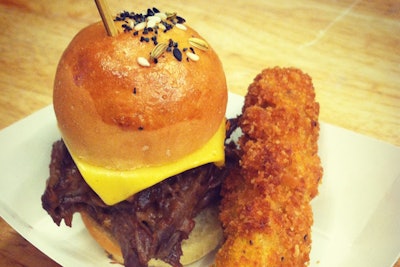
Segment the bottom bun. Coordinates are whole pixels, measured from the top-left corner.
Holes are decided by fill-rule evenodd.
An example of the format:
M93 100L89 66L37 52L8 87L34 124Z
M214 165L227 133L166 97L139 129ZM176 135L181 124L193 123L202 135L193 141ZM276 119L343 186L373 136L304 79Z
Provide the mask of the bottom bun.
M196 223L194 228L190 234L188 239L182 241L182 248L183 254L180 260L181 264L186 265L190 264L200 259L211 252L221 244L223 237L223 235L220 223L218 219L218 211L217 207L211 207L204 210L194 219ZM120 247L118 243L111 234L106 231L94 220L90 216L83 212L81 212L81 216L84 223L89 232L101 247L110 255L112 259L122 264L124 262ZM148 265L152 267L166 267L170 265L160 260L151 259Z

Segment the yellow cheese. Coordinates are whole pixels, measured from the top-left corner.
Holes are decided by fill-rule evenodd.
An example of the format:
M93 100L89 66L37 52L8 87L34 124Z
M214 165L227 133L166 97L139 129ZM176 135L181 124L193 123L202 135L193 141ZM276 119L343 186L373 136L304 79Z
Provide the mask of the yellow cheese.
M87 163L72 155L73 159L82 175L87 183L99 196L107 205L113 205L126 199L136 193L181 172L212 162L221 167L224 163L224 150L225 128L225 122L223 122L218 130L206 145L189 155L175 162L160 166L154 166L125 171L112 170L92 165Z

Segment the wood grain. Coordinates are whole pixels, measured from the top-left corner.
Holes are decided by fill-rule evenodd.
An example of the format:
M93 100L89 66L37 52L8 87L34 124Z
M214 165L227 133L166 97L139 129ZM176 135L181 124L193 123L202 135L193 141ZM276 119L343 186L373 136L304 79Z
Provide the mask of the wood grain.
M16 266L14 267L23 266L37 267L50 266L60 266L45 255L27 241L12 229L8 226L4 220L0 218L0 228L1 226L0 235L0 266Z
M332 1L328 0L272 1L251 0L247 1L232 0L202 1L189 0L161 1L147 1L109 0L110 9L115 12L127 9L141 12L154 5L163 10L176 11L201 33L218 52L225 68L229 90L244 95L248 85L262 68L277 66L295 66L307 72L313 79L321 109L321 120L400 146L400 3L396 0L352 0ZM0 130L39 109L51 104L53 79L58 61L64 49L79 29L90 23L101 20L94 1L67 0L56 1L0 0L0 22L2 26L0 37ZM32 246L0 219L0 266L58 266Z

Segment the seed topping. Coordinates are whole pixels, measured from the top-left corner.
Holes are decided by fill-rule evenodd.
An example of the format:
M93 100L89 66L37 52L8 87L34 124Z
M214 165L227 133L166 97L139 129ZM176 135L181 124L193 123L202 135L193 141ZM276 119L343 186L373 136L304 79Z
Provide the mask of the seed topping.
M139 37L140 42L153 44L154 46L149 56L141 56L137 58L138 64L143 67L150 67L152 63L156 64L165 53L171 53L174 58L178 61L182 61L182 51L186 56L186 61L190 61L197 62L201 57L195 53L195 48L204 51L209 50L209 45L203 39L192 37L188 39L189 47L180 47L178 43L170 39L168 43L159 43L158 35L165 33L174 28L185 31L187 30L186 21L183 17L178 16L176 12L160 12L156 7L147 9L146 13L139 13L124 11L119 13L113 20L122 22L121 26L124 33L131 33L133 37Z
M150 64L148 60L144 57L139 57L138 56L137 61L140 66L146 67L150 67Z
M137 31L143 30L146 26L146 22L141 22L137 23L134 27L134 30Z
M184 24L178 23L174 25L176 26L176 27L181 30L185 30L183 31L187 30L187 28Z
M198 55L188 51L187 50L186 55L189 59L194 61L198 61L200 58Z
M174 47L173 52L174 57L179 61L182 61L182 54L180 50L176 47Z
M194 47L204 51L208 50L209 46L205 41L199 38L191 37L193 38L189 38L189 43Z
M158 43L153 49L150 54L150 57L153 61L158 59L167 49L168 48L168 44L164 43Z

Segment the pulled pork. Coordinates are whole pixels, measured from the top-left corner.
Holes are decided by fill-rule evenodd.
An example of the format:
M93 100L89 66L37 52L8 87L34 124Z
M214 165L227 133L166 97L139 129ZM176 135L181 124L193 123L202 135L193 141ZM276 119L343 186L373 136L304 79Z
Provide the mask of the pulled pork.
M75 212L85 212L114 236L120 245L126 266L146 266L151 258L161 259L175 267L183 266L178 262L182 254L181 243L183 239L187 239L195 224L193 218L205 207L218 204L220 199L220 189L222 181L229 171L229 167L234 160L227 156L225 168L219 168L212 164L207 164L187 171L167 179L149 188L138 193L126 200L111 206L106 205L86 183L79 172L64 143L61 139L53 144L50 167L50 176L47 181L46 189L42 197L43 208L47 211L58 226L63 219L66 225L71 226L72 222L72 217Z

